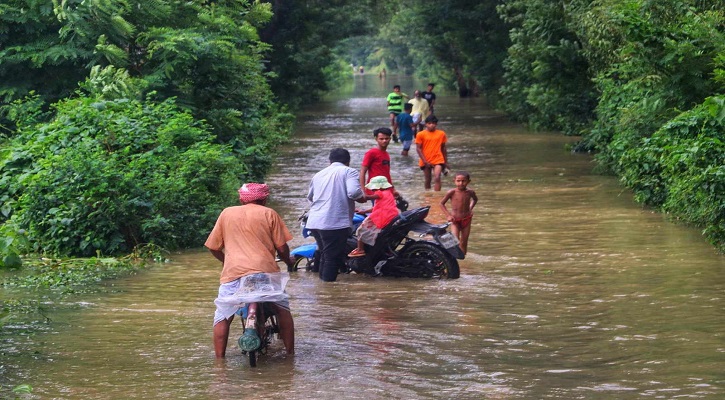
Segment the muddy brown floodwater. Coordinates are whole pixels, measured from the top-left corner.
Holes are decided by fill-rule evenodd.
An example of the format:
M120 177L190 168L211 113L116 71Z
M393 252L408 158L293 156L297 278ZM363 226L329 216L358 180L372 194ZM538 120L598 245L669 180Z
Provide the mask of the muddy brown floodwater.
M0 383L7 394L7 387L26 382L34 387L34 399L343 399L622 399L725 398L725 258L704 241L698 230L674 224L633 202L631 193L619 186L615 178L592 174L592 156L571 154L564 147L575 140L555 133L532 133L498 115L478 99L462 99L440 92L436 108L440 128L448 132L451 168L468 170L480 201L475 211L468 258L461 262L461 279L451 281L379 278L343 274L336 283L323 283L311 273L294 272L288 288L296 321L297 355L286 359L279 341L254 370L249 367L233 342L225 364L215 364L211 339L211 325L220 266L203 248L173 255L172 263L107 284L111 291L68 299L41 332L4 343ZM372 129L388 124L384 98L396 82L409 94L425 84L404 78L357 75L352 85L301 112L293 141L283 147L268 181L273 191L272 207L279 211L296 237L290 245L303 244L296 218L307 206L305 196L311 175L326 166L330 147L348 147L355 167L373 144ZM412 206L433 204L430 220L444 222L437 205L443 192L423 191L423 178L413 159L400 156L400 144L391 144L393 180ZM453 187L451 176L444 181L444 191ZM235 324L232 336L237 337L241 328Z

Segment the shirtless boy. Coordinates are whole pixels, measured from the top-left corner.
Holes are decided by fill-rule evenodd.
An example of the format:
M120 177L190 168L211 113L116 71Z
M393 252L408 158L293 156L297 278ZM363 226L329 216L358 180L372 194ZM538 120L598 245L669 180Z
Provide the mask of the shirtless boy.
M470 176L468 172L464 171L460 171L455 174L454 181L456 188L448 191L440 203L443 210L451 223L451 232L459 239L461 249L466 255L468 239L470 232L473 213L471 213L478 200L475 192L467 187L470 182ZM447 209L446 204L450 199L451 207L451 212Z

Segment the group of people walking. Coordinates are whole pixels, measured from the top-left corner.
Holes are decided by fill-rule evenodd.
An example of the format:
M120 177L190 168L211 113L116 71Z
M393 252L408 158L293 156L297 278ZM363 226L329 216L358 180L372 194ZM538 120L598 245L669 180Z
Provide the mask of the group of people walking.
M350 167L351 157L349 151L343 148L333 148L328 155L330 164L312 177L307 196L310 206L306 227L318 243L319 259L316 264L320 279L327 282L336 281L338 274L345 269L345 258L365 256L365 244L373 245L379 232L398 215L395 199L399 196L391 176L391 158L387 150L391 141L402 141L403 149L401 155L406 156L414 139L420 168L424 173L425 189L441 190L441 175L448 172L447 139L444 131L437 129L438 120L432 112L435 102L434 85L429 83L427 92L415 91L414 98L405 104L401 101L405 96L397 84L387 99L391 120L391 128L381 127L372 131L376 145L365 153L359 170ZM270 191L267 185L258 183L247 183L239 189L240 206L229 207L223 210L205 244L214 257L223 263L219 291L219 299L237 290L241 279L250 274L279 272L276 255L290 268L294 263L287 243L293 237L277 212L265 206ZM440 202L440 206L450 222L452 233L458 237L462 251L466 253L473 209L478 200L475 192L467 187L471 179L466 170L454 173L455 188L447 192ZM288 354L294 354L294 325L288 302L276 302L274 307L279 319L281 336ZM233 314L221 314L218 306L214 321L214 339L215 353L218 358L224 358ZM353 215L356 211L355 203L365 203L373 200L373 207L357 231L358 247L346 255L346 242L351 233Z
M320 278L325 281L335 281L339 272L345 270L345 258L365 256L364 244L373 245L377 235L398 213L394 199L399 196L391 175L391 158L388 149L391 142L402 142L403 148L401 155L406 157L414 141L419 159L418 165L424 174L424 188L440 192L442 185L441 176L448 173L447 137L445 132L437 128L438 119L431 111L435 105L434 84L430 83L426 92L415 91L414 97L404 104L405 95L398 84L386 99L392 128L382 127L373 130L375 145L365 153L359 170L350 167L350 154L346 149L338 148L332 150L329 157L330 165L312 177L307 197L310 204L306 226L315 238L321 257L316 264L319 269ZM478 200L475 192L467 187L470 182L470 174L464 170L454 173L455 188L447 192L440 202L440 206L450 222L452 232L458 237L462 251L466 253L473 208ZM368 218L361 224L357 231L358 247L346 255L345 244L350 232L356 202L363 203L373 200L373 207Z

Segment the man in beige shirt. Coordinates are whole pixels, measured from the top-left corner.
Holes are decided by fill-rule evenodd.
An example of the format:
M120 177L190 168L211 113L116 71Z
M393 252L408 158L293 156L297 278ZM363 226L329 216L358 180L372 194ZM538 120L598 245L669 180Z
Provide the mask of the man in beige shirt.
M271 273L280 272L276 259L276 253L290 267L294 264L287 242L292 239L292 235L277 212L265 206L269 193L268 185L256 183L247 183L239 189L241 206L228 207L222 211L205 245L214 256L223 263L220 281L219 296L228 296L238 289L240 278L257 273ZM285 300L271 304L279 320L280 334L288 354L294 354L294 324L289 307L289 302ZM234 315L228 317L220 314L217 308L214 323L214 345L216 358L224 358L228 340L230 326Z
M411 112L411 116L413 117L413 121L415 125L414 134L421 130L425 128L424 120L429 116L430 112L428 101L423 98L419 90L415 90L413 98L408 101L408 103L412 104L413 108Z

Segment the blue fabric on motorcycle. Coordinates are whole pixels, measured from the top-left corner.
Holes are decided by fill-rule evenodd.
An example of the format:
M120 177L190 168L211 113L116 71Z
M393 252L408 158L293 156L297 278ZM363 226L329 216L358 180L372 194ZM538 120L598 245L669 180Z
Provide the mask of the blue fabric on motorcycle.
M237 311L248 303L259 302L273 302L286 309L290 310L289 301L289 297L284 290L289 279L289 274L281 272L277 273L259 273L248 275L227 283L220 285L218 298L214 301L216 308L214 319L214 325L234 315Z

